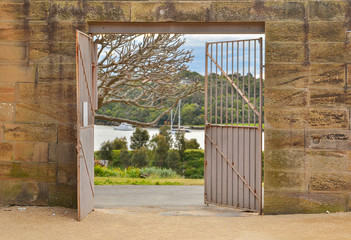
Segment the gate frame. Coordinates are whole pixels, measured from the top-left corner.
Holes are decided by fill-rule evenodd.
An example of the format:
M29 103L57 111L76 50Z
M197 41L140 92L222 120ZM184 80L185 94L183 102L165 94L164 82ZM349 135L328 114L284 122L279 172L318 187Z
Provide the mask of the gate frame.
M262 94L263 86L263 41L262 37L258 39L249 39L229 41L210 42L206 42L205 53L205 125L205 157L204 170L205 188L204 201L206 205L214 202L208 202L206 185L207 177L207 154L208 148L206 148L207 143L208 139L211 143L211 146L214 145L216 150L216 155L218 151L221 156L234 171L236 175L241 181L252 193L257 198L258 202L258 209L257 209L260 214L263 214L262 201L262 131L262 112L263 92ZM256 193L250 186L247 182L245 178L241 176L238 169L229 162L228 158L221 150L213 139L207 135L207 130L211 125L216 126L225 126L220 123L211 124L208 120L208 105L209 101L208 96L208 64L209 60L215 64L216 72L218 68L222 76L223 74L225 81L230 83L231 87L235 89L236 94L240 95L242 100L245 100L248 106L248 109L252 109L258 116L258 122L259 140L260 144L259 149L260 152L258 161L259 175L258 177L260 180L261 185L259 195L258 197ZM258 41L260 45L259 66L260 71L259 84L259 102L259 111L257 111L255 107L245 95L233 81L229 77L225 71L212 56L208 51L211 44L222 44L221 50L223 51L223 43L227 43L227 48L229 43L240 42L244 42L246 41ZM250 124L250 117L247 123ZM250 63L250 54L249 56L249 65ZM223 52L219 55L222 57ZM232 122L231 126L235 126ZM243 126L240 128L248 128ZM243 57L245 57L244 52L243 53ZM228 54L228 48L227 50L227 56ZM218 55L216 52L216 58ZM228 58L226 63L228 64ZM222 117L222 111L221 113L221 119ZM244 124L244 118L242 121ZM238 121L236 126L238 127ZM214 203L218 205L220 203ZM228 65L227 66L227 72L228 70ZM245 72L243 72L244 77ZM247 71L250 73L250 70ZM212 114L210 117L212 118ZM250 126L247 127L251 128ZM255 47L256 50L256 44ZM212 74L212 68L211 71ZM217 99L216 102L217 105Z

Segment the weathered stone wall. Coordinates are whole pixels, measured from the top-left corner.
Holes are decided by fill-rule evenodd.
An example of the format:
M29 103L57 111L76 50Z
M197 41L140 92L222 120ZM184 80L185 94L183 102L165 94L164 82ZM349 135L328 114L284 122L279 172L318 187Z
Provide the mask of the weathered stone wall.
M0 0L0 103L0 199L1 203L76 206L76 186L75 121L75 29L87 32L89 22L169 22L265 22L266 28L265 133L265 213L284 213L338 211L348 210L350 206L351 180L350 106L350 93L346 86L351 86L351 76L346 80L345 62L351 62L351 46L347 43L346 31L351 29L351 1L281 1L277 0L267 1L252 0L244 1L78 1Z

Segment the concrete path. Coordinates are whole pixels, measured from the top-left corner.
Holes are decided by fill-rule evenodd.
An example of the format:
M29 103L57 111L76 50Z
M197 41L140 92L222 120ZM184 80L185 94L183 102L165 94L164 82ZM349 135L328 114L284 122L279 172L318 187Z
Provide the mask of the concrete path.
M204 206L204 186L189 186L149 185L106 185L104 186L95 186L95 208L111 208L139 206L161 207L184 206Z

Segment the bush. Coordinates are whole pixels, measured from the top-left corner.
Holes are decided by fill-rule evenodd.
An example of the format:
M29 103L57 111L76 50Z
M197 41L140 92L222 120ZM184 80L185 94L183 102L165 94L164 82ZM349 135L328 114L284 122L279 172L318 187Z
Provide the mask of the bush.
M177 178L181 177L173 170L171 169L162 168L152 167L149 167L141 169L141 173L143 174L147 174L148 175L152 178Z
M134 132L130 139L131 139L131 143L130 148L133 149L139 149L143 147L146 147L150 137L148 131L146 130L141 129L143 128L138 127Z
M198 149L189 149L185 151L184 156L184 161L182 165L185 177L194 179L203 178L204 174L204 150Z
M179 167L180 159L180 154L175 150L171 150L167 152L169 153L168 154L166 160L166 167L174 170L178 172L179 172Z
M185 148L188 149L198 149L200 148L200 144L196 141L198 140L194 138L193 139L187 140L185 138Z
M113 169L108 168L100 166L101 165L98 165L94 166L94 174L95 176L104 177L114 177L119 176L118 172Z
M131 161L133 166L136 167L143 167L147 166L148 162L147 161L147 152L144 146L139 149L135 149L133 152L132 159Z

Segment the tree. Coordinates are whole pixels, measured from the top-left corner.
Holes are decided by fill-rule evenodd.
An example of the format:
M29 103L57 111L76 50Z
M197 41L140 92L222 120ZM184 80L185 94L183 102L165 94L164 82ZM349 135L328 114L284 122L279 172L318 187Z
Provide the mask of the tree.
M110 141L106 141L102 143L100 149L98 153L98 157L102 160L112 160L113 146L112 142Z
M183 160L184 156L184 153L186 149L186 144L185 133L182 131L177 131L176 134L176 140L175 145L178 150L178 154L179 154L181 160Z
M139 149L143 147L146 147L150 137L148 131L146 130L141 129L143 128L138 127L134 132L131 137L131 143L130 148L133 149Z
M170 150L167 155L166 162L166 167L174 170L178 173L180 173L180 169L179 166L180 162L180 158L179 153L175 150Z
M173 145L174 142L171 131L170 126L166 125L163 125L159 130L159 134L165 137L166 139L167 146L167 150L171 149Z
M193 60L193 56L191 51L182 49L185 41L181 34L100 34L95 37L94 42L98 44L98 61L99 71L98 76L99 80L98 85L98 107L99 109L110 104L119 103L123 103L130 106L137 106L138 108L163 110L155 119L148 123L100 114L95 115L96 119L119 122L126 122L137 125L144 126L149 126L154 125L173 108L176 106L180 99L184 98L202 89L201 85L198 81L188 85L180 84L181 80L180 76L181 72L187 69L187 63Z
M131 166L131 156L128 150L126 149L124 149L120 151L119 157L121 164L123 168L127 168L127 167Z
M194 137L193 139L187 140L185 140L185 148L188 149L199 149L200 147L200 145Z
M166 137L160 134L157 134L151 139L150 144L153 154L153 165L159 167L166 167L166 161L168 153L169 147L169 143L168 145Z
M145 147L140 147L142 148L135 149L133 152L132 161L132 165L136 167L140 168L144 167L148 165L147 158L147 151Z
M127 141L126 137L118 138L117 136L112 142L113 151L114 150L118 150L127 149Z

